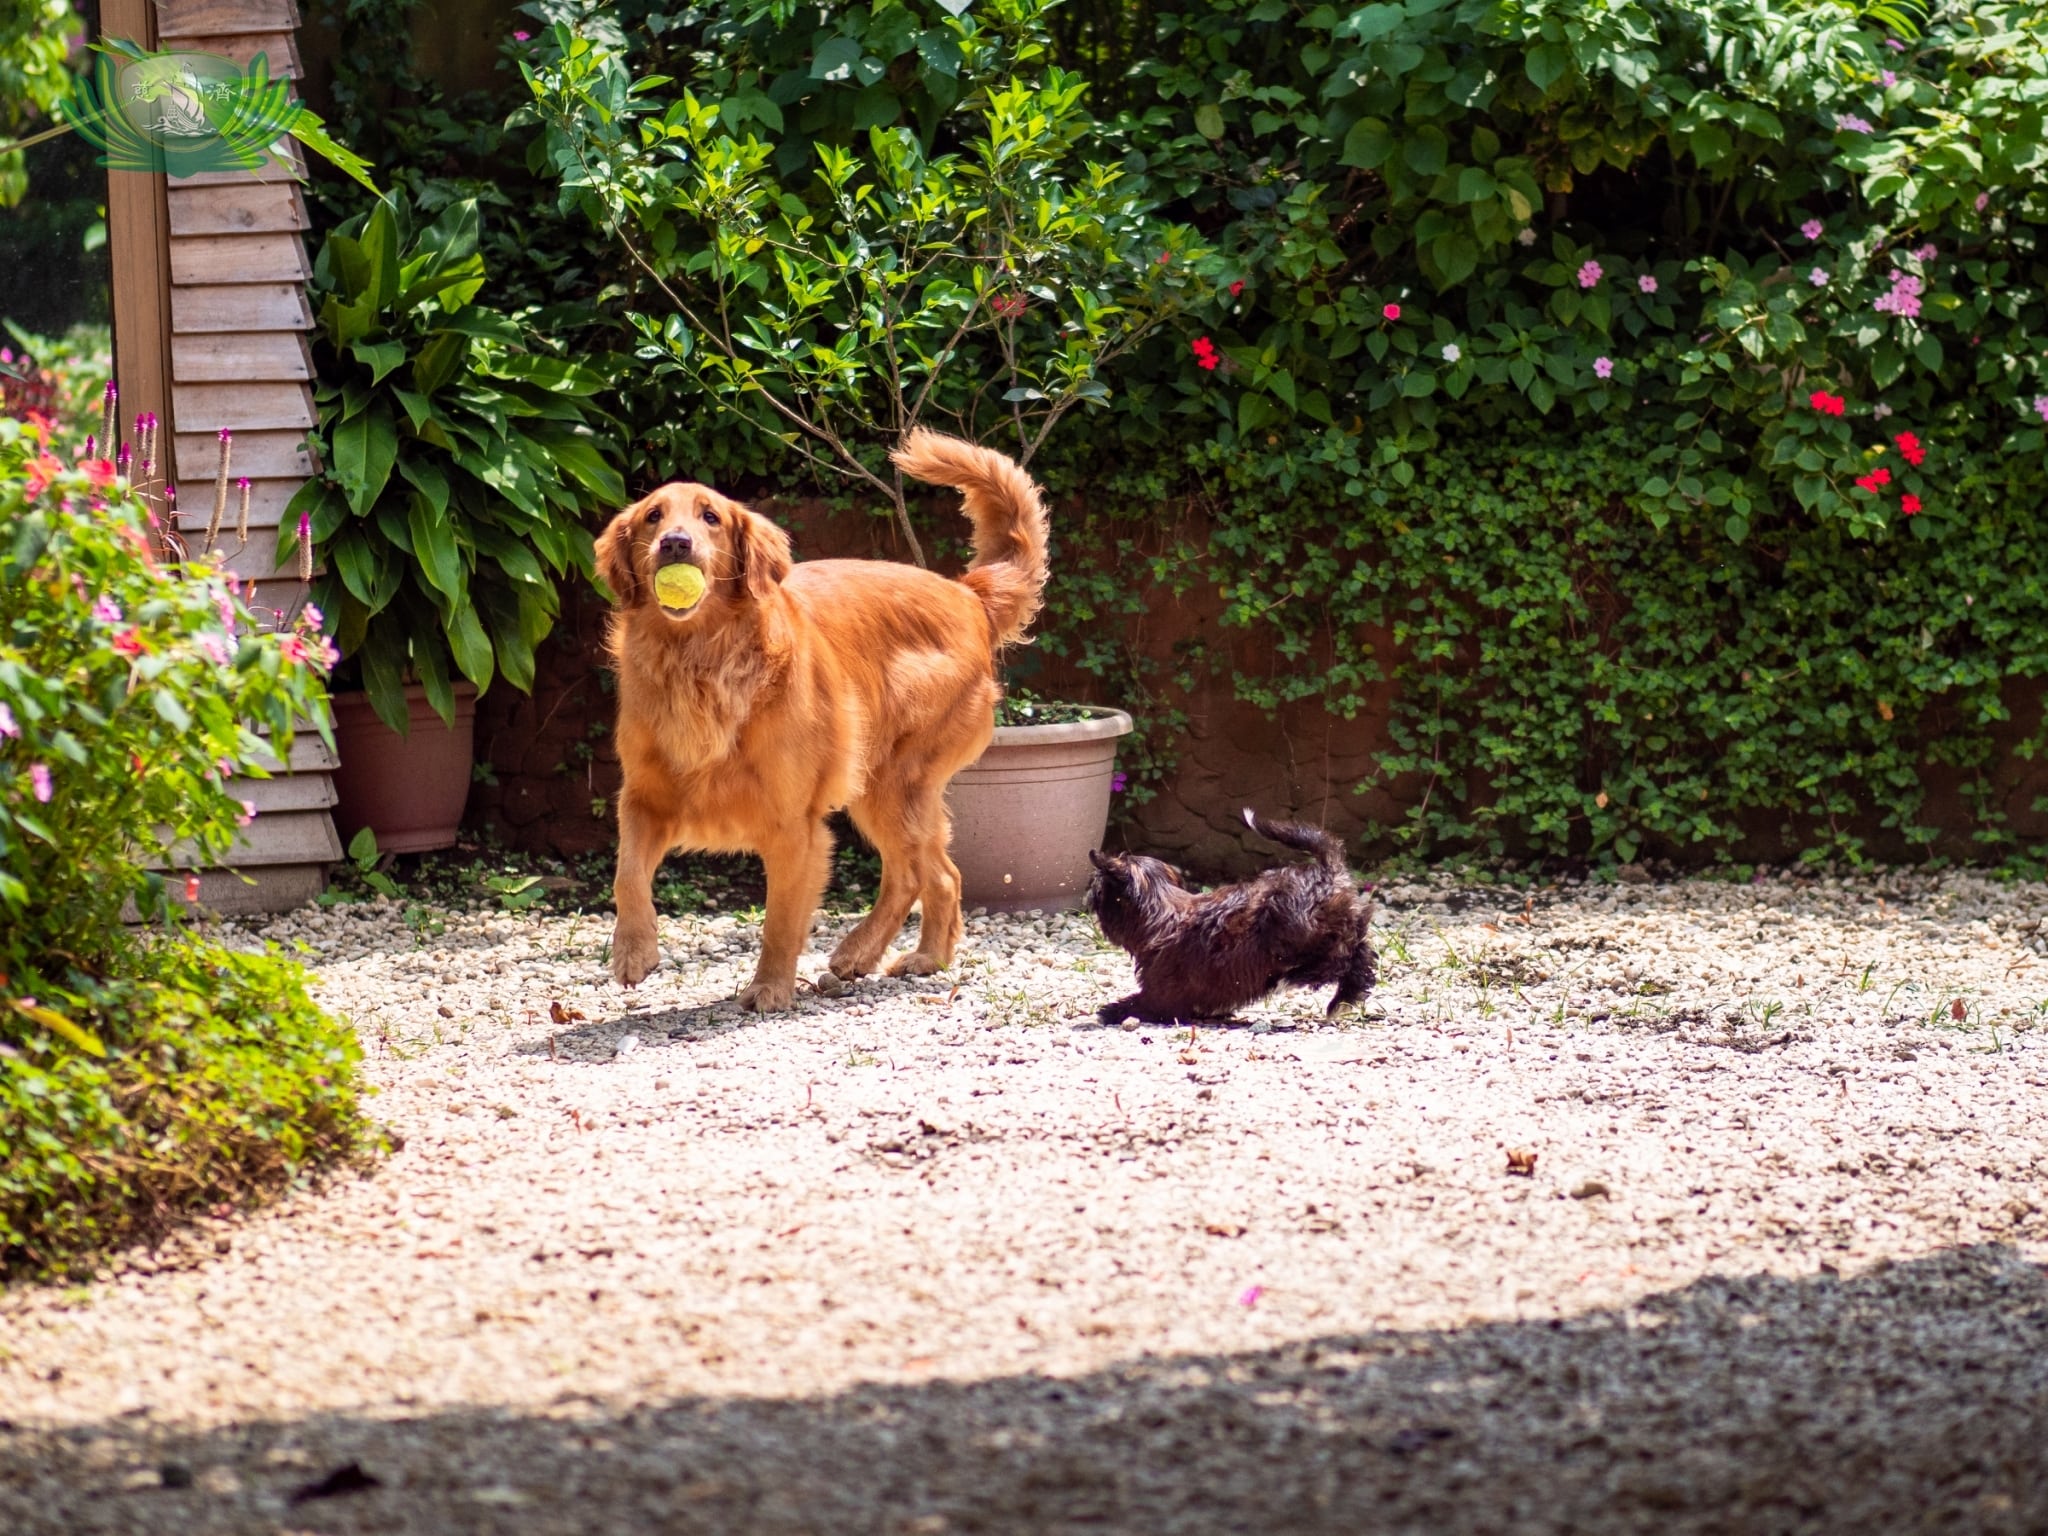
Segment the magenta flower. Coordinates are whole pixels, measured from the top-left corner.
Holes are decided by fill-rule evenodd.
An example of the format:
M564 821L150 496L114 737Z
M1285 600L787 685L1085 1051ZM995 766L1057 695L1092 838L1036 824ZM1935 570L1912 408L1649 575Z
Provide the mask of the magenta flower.
M121 608L110 597L103 594L97 600L92 611L93 618L101 623L114 624L122 621L123 615Z
M1112 793L1122 793L1127 787L1127 778L1125 772L1117 771L1112 774L1111 783Z
M2032 407L2044 422L2048 422L2048 395L2034 396Z
M512 35L515 41L522 43L526 42L530 40L531 34L522 30L514 32Z
M1598 378L1605 380L1611 377L1614 369L1614 363L1609 357L1601 356L1594 360L1593 370Z
M1819 241L1824 231L1824 226L1821 220L1814 218L1807 221L1800 226L1800 232L1808 241Z
M30 766L29 774L33 793L36 800L41 803L47 803L52 799L53 791L51 775L47 766L39 761Z
M1596 260L1589 259L1578 268L1577 279L1582 289L1590 289L1597 285L1603 274L1603 269Z
M1264 1294L1263 1286L1255 1284L1246 1288L1237 1298L1237 1304L1247 1308L1255 1306Z
M22 734L9 705L0 702L0 738L15 738Z
M1639 290L1645 294L1655 294L1658 290L1658 281L1653 275L1646 274L1639 276L1638 283Z

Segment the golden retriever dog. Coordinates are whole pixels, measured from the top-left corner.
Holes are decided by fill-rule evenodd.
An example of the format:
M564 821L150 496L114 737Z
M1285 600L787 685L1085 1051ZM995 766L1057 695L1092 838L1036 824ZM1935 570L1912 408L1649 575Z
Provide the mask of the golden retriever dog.
M788 536L768 520L704 485L667 484L618 515L597 541L598 569L617 598L608 640L619 683L617 748L623 772L611 968L619 983L634 987L660 964L651 877L671 849L758 853L766 866L767 900L761 957L739 1003L763 1012L792 1003L797 967L830 871L828 814L843 807L881 855L881 885L873 908L835 948L828 965L842 979L873 972L917 903L923 904L918 947L888 962L890 975L927 975L950 964L962 932L959 874L949 855L948 781L979 756L992 736L998 651L1019 639L1039 607L1046 576L1047 515L1037 485L1003 453L917 429L891 457L912 478L960 489L974 532L975 562L959 579L885 561L825 560L793 564ZM703 595L686 610L657 601L657 583Z

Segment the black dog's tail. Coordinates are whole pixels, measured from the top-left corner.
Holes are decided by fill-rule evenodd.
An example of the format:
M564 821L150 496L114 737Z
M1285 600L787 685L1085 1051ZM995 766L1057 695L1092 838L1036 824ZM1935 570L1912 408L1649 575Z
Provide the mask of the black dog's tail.
M1247 826L1263 838L1315 856L1325 873L1336 881L1348 881L1349 873L1342 842L1324 830L1303 824L1269 821L1259 816L1249 807L1242 813Z

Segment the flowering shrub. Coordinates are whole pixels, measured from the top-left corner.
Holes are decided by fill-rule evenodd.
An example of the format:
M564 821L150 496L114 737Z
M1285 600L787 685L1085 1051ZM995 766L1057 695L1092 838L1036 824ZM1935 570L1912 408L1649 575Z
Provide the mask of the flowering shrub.
M326 725L322 672L332 658L309 615L285 634L266 633L214 567L168 568L159 562L151 509L103 457L69 463L40 425L0 418L0 1268L17 1259L44 1267L66 1252L112 1239L137 1220L185 1201L236 1191L343 1138L354 1122L347 1032L310 1008L297 967L273 958L229 954L179 931L151 942L124 928L124 911L174 917L188 901L187 877L145 868L226 863L238 828L253 814L226 782L285 752L294 728Z

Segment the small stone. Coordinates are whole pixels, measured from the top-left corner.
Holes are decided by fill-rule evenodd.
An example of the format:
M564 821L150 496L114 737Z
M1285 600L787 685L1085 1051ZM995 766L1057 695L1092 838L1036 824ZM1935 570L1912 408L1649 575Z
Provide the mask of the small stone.
M1583 1200L1595 1197L1611 1198L1611 1191L1606 1183L1598 1179L1586 1179L1570 1191L1570 1197L1576 1200Z
M1527 1177L1533 1176L1539 1155L1535 1149L1524 1147L1509 1150L1507 1154L1507 1171L1510 1175Z
M849 990L848 983L834 972L827 970L820 973L813 985L819 996L836 998L845 995Z
M615 1057L624 1057L639 1049L642 1043L640 1037L632 1032L621 1036L615 1045L614 1050Z
M159 1480L162 1487L169 1489L185 1489L194 1486L195 1474L189 1466L174 1462L165 1462L159 1469Z

